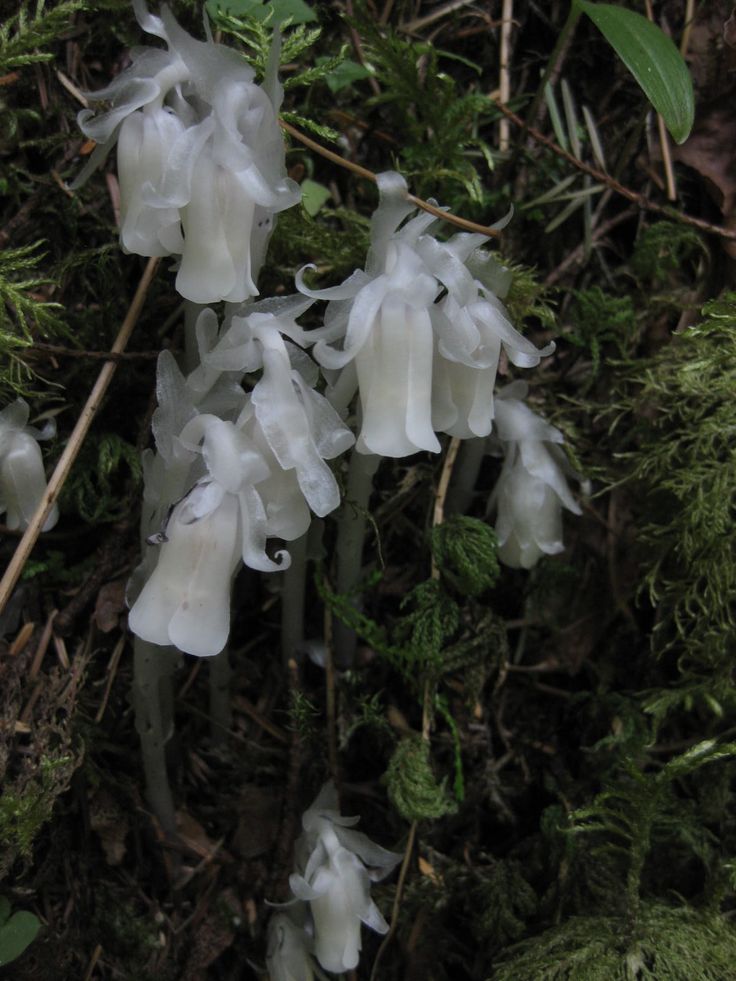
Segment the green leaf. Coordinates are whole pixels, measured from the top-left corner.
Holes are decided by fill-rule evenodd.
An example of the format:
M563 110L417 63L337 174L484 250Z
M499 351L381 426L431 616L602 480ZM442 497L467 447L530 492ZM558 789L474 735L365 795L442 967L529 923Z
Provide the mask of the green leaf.
M4 924L9 918L11 911L11 907L10 903L6 897L0 895L0 925Z
M310 179L306 179L301 183L302 197L302 204L309 215L313 217L319 212L326 201L330 198L331 194L328 188L321 184Z
M302 0L272 0L266 4L261 0L209 0L207 6L210 13L214 15L218 9L222 11L238 17L251 16L262 23L272 16L272 23L276 24L288 19L293 26L317 20L316 13Z
M0 929L0 966L4 966L20 956L35 938L40 927L40 922L34 914L26 911L17 911Z
M636 12L615 5L594 3L587 0L573 0L576 6L588 15L630 71L655 109L661 114L668 129L678 144L684 142L692 128L694 116L694 96L691 76L683 59L672 40L655 25Z
M345 59L340 63L328 74L324 76L324 80L332 92L335 93L357 81L364 79L370 76L371 72L364 66L349 59ZM316 58L316 64L321 65L327 63L330 59L324 56Z

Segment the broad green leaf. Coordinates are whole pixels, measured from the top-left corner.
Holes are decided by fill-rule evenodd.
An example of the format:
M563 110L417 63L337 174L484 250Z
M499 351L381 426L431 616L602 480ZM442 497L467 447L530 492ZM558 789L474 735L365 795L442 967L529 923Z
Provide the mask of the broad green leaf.
M331 192L323 185L310 179L306 179L301 183L302 199L302 204L309 215L313 217L319 212L324 204L331 197Z
M371 73L367 68L360 64L349 59L343 61L324 77L324 81L333 93L335 93L357 81L370 77ZM316 64L320 65L329 60L326 56L316 58Z
M587 0L573 0L574 5L588 15L614 49L636 80L655 109L661 114L668 129L677 143L683 143L691 131L694 115L694 99L692 81L688 68L672 40L655 25L639 14L626 8Z
M318 18L313 10L302 0L271 0L265 4L262 0L209 0L207 7L214 14L218 9L237 17L252 17L259 21L263 22L271 15L271 24L278 24L288 18L293 26L314 21Z
M26 911L17 911L0 929L0 966L4 966L20 956L35 938L40 927L40 922L34 914Z

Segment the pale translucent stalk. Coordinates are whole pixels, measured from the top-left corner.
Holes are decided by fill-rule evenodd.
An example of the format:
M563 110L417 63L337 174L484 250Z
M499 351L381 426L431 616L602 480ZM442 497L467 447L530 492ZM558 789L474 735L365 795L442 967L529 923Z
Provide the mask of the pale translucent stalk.
M373 479L381 459L378 455L362 454L354 450L351 454L346 495L338 517L336 591L342 595L349 595L356 610L362 607L361 597L353 596L360 582L363 565L363 551L368 515L368 507L373 488ZM338 667L348 667L353 663L357 644L356 633L336 618L334 625L334 645Z
M169 837L176 833L175 809L169 781L166 757L166 745L173 732L173 698L172 675L177 656L175 650L152 644L134 637L134 677L132 692L136 726L140 738L148 800L164 834Z
M467 514L471 508L473 497L484 455L486 440L482 438L464 439L460 449L453 473L445 504L445 514L449 516L455 514Z
M289 544L289 550L291 557L291 566L283 573L281 601L281 648L283 664L287 666L290 660L295 657L304 640L304 627L308 532Z

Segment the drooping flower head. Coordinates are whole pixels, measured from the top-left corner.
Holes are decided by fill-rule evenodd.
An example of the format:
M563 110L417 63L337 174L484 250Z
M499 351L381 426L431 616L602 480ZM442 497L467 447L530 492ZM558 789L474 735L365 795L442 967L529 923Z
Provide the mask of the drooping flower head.
M380 933L388 932L388 925L370 896L370 883L386 876L401 859L400 855L378 846L362 833L351 830L359 817L344 817L339 813L336 790L332 783L327 783L302 818L303 833L297 844L297 872L290 876L290 888L297 898L309 903L314 925L314 953L323 969L338 973L357 967L361 946L361 922Z
M5 523L9 529L22 530L26 528L42 501L47 488L42 457L38 441L49 436L50 432L42 432L28 425L29 406L23 399L19 398L0 412L0 514L5 513ZM47 531L55 525L59 517L58 506L54 504L41 530Z
M149 549L131 584L129 625L136 634L152 643L173 644L185 652L201 656L217 654L225 644L229 629L229 598L232 579L239 562L262 572L283 571L291 561L286 549L277 550L273 559L267 552L268 538L292 541L306 532L313 512L323 517L340 503L339 487L327 463L355 441L327 400L313 389L318 369L303 351L284 339L282 333L298 333L294 318L313 302L300 297L256 304L228 317L220 335L214 313L207 308L198 315L196 330L201 363L185 377L168 351L160 355L157 388L159 403L153 422L157 454L147 451L144 462ZM262 372L250 394L239 384L246 372Z
M315 359L325 368L344 370L338 385L342 404L358 389L362 421L357 443L358 451L397 458L421 450L440 451L436 430L464 437L488 435L493 420L493 387L502 346L514 363L529 368L554 349L554 344L539 350L511 326L504 308L487 281L476 279L482 265L474 254L487 239L481 235L461 234L442 244L429 232L440 220L423 213L402 224L413 209L403 177L393 172L379 175L380 204L372 219L371 246L365 270L356 271L342 286L315 291L306 288L300 272L296 286L308 296L329 300L324 327L306 334L304 343L313 342Z
M499 545L498 556L505 564L515 568L532 568L543 555L557 554L563 550L562 507L578 515L582 513L568 486L567 477L571 472L560 446L564 441L562 433L531 410L523 401L527 391L526 383L516 382L507 386L496 397L496 434L502 445L504 456L503 468L489 503L497 512L496 529Z
M134 9L142 29L166 42L167 49L144 47L133 52L133 64L104 89L86 96L90 102L109 102L112 106L101 114L86 108L77 117L82 131L98 143L90 161L73 186L78 187L117 143L121 206L121 240L124 250L147 256L181 255L176 285L181 296L201 304L223 299L238 302L258 294L255 282L275 214L300 200L299 187L286 177L283 143L275 116L282 94L273 72L261 87L255 84L253 71L236 52L211 40L198 42L180 27L165 4L159 18L149 13L143 0L134 0Z

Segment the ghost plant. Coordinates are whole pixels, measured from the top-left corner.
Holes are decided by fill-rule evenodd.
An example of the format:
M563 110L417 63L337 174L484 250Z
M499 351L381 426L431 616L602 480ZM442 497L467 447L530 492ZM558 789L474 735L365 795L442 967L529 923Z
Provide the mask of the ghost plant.
M564 438L561 432L532 411L523 400L527 393L527 385L521 381L506 386L498 395L496 415L496 434L504 455L503 467L488 506L497 512L496 523L500 559L510 567L530 569L544 555L557 554L563 550L562 525L562 507L577 515L582 513L568 486L567 477L572 473L561 448Z
M28 425L29 406L21 397L0 411L0 514L5 512L5 523L10 530L25 530L43 500L47 487L41 451L37 440L49 438L55 430L53 426L41 431ZM54 504L41 530L47 531L55 525L58 519L58 507Z
M320 965L326 970L338 973L354 969L358 965L361 946L361 923L380 933L388 932L388 925L370 896L370 884L387 876L401 859L401 855L387 850L371 841L365 834L351 830L360 817L345 817L340 814L335 786L330 782L324 786L302 818L303 832L296 845L297 871L291 875L289 881L292 892L297 899L309 904L314 941L314 953Z
M142 47L133 52L133 64L104 89L87 94L88 101L112 104L105 112L83 109L77 118L83 133L98 143L88 165L73 186L78 188L116 145L121 201L121 245L125 251L146 256L181 256L175 288L185 298L200 304L223 299L238 302L257 295L256 279L275 214L299 202L300 190L286 175L283 144L276 117L282 94L274 76L264 87L254 84L254 72L237 53L211 40L197 41L181 29L166 5L162 5L160 18L149 13L143 0L133 0L138 23L149 34L164 40L168 48Z
M166 784L165 746L172 708L161 694L171 682L156 670L156 649L212 657L225 650L229 633L231 586L241 564L268 574L289 568L291 543L304 566L304 536L314 515L323 518L339 509L340 491L334 461L354 445L346 484L357 509L342 508L337 525L337 589L344 594L354 589L359 572L364 520L374 473L381 458L441 451L438 433L465 440L485 440L493 430L506 457L493 500L503 561L529 569L542 555L561 551L561 508L580 513L566 481L560 434L524 405L519 387L511 384L493 401L501 353L517 368L534 368L555 349L552 343L539 349L513 327L503 301L510 275L483 247L488 237L463 232L441 241L441 218L415 213L404 179L394 172L378 175L379 205L372 218L370 250L365 265L340 285L315 291L297 274L298 295L253 301L274 215L299 201L300 190L285 174L283 141L276 121L282 93L271 67L262 87L239 55L208 38L198 42L183 31L165 5L157 17L133 0L139 25L166 46L135 49L130 67L88 101L109 103L105 111L83 110L79 126L98 146L75 186L79 186L116 145L121 198L120 234L123 250L145 256L173 256L177 262L176 290L188 302L186 369L167 351L158 358L155 448L144 453L143 561L131 580L129 625L136 636L136 707L150 781ZM297 906L271 919L268 963L272 981L309 981L319 969L344 973L358 964L362 922L380 933L389 929L370 896L370 883L386 875L400 859L349 828L358 820L340 816L334 787L328 784L304 815L295 871L289 880ZM0 445L31 446L15 409L12 429L0 430ZM297 323L317 299L328 301L321 325L309 329ZM176 826L169 794L165 829ZM224 311L195 307L225 300ZM0 485L6 509L10 494Z

